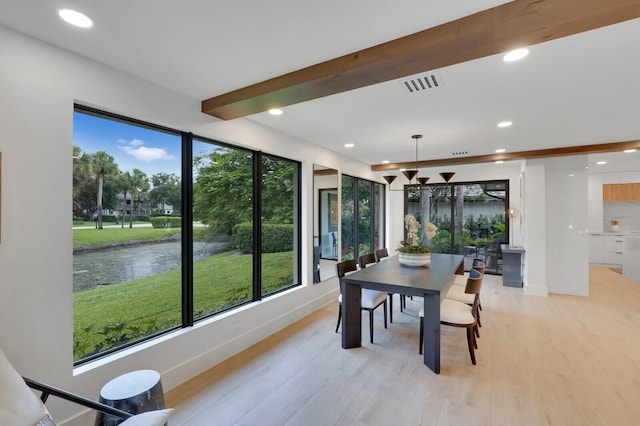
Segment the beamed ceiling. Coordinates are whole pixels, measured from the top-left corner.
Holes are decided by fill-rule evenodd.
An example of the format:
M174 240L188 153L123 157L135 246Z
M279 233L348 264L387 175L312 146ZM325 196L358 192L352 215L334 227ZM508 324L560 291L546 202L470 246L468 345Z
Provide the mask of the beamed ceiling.
M605 158L605 152L640 146L640 82L640 0L479 0L435 1L428 0L272 1L237 0L232 2L154 0L87 2L76 0L0 0L0 24L187 96L210 118L212 129L234 120L249 120L300 140L309 142L371 166L375 170L388 170L416 164L413 134L423 134L418 147L421 168L497 160L496 148L507 150L498 157L505 160L589 153L589 162ZM58 19L56 12L60 7L74 7L92 17L96 25L90 30L73 29ZM501 53L520 46L529 46L530 55L520 61L506 64ZM438 80L439 86L409 93L404 81L433 78ZM284 114L275 118L264 111L274 107L282 107ZM640 153L624 156L636 170ZM496 123L506 120L514 122L510 128L498 129ZM225 140L232 143L252 145L251 140Z

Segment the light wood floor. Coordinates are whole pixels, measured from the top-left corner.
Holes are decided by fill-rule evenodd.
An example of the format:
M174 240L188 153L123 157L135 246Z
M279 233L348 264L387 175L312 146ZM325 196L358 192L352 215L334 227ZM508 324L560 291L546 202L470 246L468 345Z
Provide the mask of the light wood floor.
M424 366L418 352L418 304L410 302L405 314L395 313L394 322L387 330L383 329L381 314L376 313L375 344L370 344L364 327L362 348L341 350L339 334L334 333L337 305L320 310L166 394L167 405L178 408L169 425L522 425L637 425L640 421L640 285L606 268L592 267L590 271L590 297L552 295L547 298L524 295L521 289L502 287L500 277L486 275L482 291L482 326L476 367L470 363L463 329L443 327L442 346L442 372L438 376Z

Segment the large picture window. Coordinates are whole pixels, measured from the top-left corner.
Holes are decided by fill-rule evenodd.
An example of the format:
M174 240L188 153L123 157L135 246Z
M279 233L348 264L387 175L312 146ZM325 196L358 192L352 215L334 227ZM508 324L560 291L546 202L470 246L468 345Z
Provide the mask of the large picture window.
M298 162L228 145L77 105L74 115L73 225L74 259L74 361L84 362L176 328L189 326L198 320L300 284L300 167Z
M500 245L509 240L506 209L509 204L509 180L489 181L426 185L419 189L408 184L405 188L405 214L412 213L421 224L427 221L436 225L438 230L432 241L423 241L423 244L429 244L434 252L465 254L465 268L470 269L474 257L479 256L485 258L487 272L500 274L502 257Z

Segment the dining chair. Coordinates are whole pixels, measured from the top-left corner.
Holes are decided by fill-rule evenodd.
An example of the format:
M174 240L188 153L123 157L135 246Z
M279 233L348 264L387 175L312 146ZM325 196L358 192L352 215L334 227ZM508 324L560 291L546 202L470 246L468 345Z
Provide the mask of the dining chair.
M446 298L458 301L466 304L472 306L475 301L476 297L473 295L465 292L466 282L468 275L457 275L454 282L449 289L446 295ZM485 263L474 259L474 263L472 269L477 271L484 275L485 269ZM477 296L478 302L478 309L476 313L478 327L481 327L480 312L482 308L479 295ZM460 285L461 279L462 276L464 280L464 285ZM479 331L476 327L476 337L479 337Z
M365 268L367 265L376 263L376 258L374 253L368 253L370 254L365 254L360 256L359 259L359 265L361 269Z
M370 341L373 345L373 311L381 305L383 306L384 320L384 327L387 328L387 293L369 289L361 289L361 310L369 311L369 321ZM337 263L337 275L340 282L349 273L357 271L357 266L355 260L349 260ZM342 314L342 294L338 296L339 307L337 324L335 332L337 333L340 326Z
M475 301L472 307L464 303L449 299L443 299L440 305L440 324L457 327L466 328L468 348L471 359L473 365L476 365L476 361L474 349L477 349L477 344L475 330L477 326L476 313L478 306L478 297L483 279L483 274L473 268L469 274L464 292L475 295ZM424 307L419 310L420 323L419 352L422 355L423 345L424 321Z
M486 268L485 263L483 258L479 258L475 257L473 261L471 269L475 269L479 271L484 274ZM468 277L468 273L461 275L455 275L453 285L464 287L466 286L466 282Z
M382 249L377 249L375 252L376 261L379 262L383 259L389 257L388 249L386 248L380 248Z

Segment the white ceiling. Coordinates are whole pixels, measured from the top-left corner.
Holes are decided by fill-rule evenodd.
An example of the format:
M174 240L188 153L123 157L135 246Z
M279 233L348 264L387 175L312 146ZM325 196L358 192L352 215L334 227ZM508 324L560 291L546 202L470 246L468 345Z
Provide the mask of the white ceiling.
M248 118L369 164L415 160L415 147L411 135L421 132L419 159L451 158L453 152L466 152L470 156L491 154L499 147L509 152L640 139L640 19L635 20L533 46L525 60L509 64L494 56L436 70L444 85L436 89L410 95L398 80L286 107L282 116L259 113ZM88 2L79 0L0 0L0 24L200 100L202 100L409 34L507 2L488 0L425 1L421 0L326 0L321 2L306 0L217 0L117 0ZM71 27L57 17L57 8L68 7L84 12L94 20L94 27L86 30ZM609 156L608 170L638 169L640 152ZM499 130L495 124L506 119L515 123L511 127ZM351 150L343 147L348 141L356 145Z

